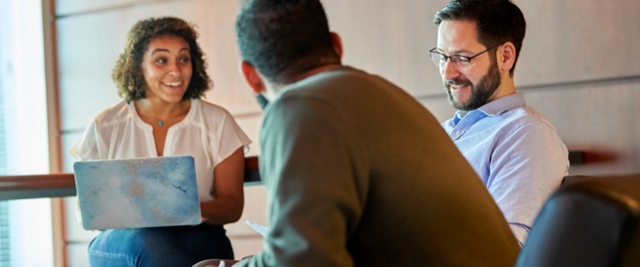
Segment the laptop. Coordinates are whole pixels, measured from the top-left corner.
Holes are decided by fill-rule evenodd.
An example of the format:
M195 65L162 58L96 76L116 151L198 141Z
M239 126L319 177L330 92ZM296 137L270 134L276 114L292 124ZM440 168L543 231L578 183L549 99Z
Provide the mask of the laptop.
M196 225L201 223L201 214L197 186L195 164L192 156L171 156L166 157L87 161L79 161L74 164L74 172L77 194L81 213L83 228L87 230L99 230L123 228L132 228L155 227L185 225Z

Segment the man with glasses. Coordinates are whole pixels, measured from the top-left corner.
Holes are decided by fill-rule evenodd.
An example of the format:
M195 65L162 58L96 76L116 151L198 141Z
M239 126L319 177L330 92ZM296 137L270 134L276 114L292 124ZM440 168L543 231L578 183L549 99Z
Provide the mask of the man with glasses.
M569 167L568 152L553 125L539 113L525 103L523 93L516 93L513 77L515 66L525 34L526 22L519 8L508 0L481 1L477 0L452 0L445 8L436 13L434 21L438 28L437 46L430 51L430 56L439 68L450 104L458 110L453 117L442 125L477 173L502 211L517 239L523 245L535 218L548 196L559 186Z

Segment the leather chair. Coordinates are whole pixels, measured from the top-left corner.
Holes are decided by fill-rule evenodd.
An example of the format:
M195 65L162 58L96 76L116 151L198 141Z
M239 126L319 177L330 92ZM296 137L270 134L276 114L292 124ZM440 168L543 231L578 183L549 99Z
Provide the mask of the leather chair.
M572 266L587 267L640 266L640 174L624 176L598 177L576 176L566 178L562 186L548 199L535 221L528 238L520 253L516 267L559 267Z

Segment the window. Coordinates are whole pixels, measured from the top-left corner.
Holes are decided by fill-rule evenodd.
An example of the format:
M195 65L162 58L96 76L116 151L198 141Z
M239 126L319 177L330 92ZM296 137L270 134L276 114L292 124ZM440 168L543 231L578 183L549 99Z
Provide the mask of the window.
M46 91L45 82L42 10L41 0L0 0L0 175L40 174L49 172ZM5 201L0 204L0 267L9 266L53 266L53 250L51 204L49 199L32 199L28 200Z

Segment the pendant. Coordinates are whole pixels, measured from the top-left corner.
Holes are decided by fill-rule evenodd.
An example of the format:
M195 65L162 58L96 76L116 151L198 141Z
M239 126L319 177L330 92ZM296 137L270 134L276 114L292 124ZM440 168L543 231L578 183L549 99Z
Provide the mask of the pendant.
M158 126L163 126L163 124L164 124L162 120L159 120L158 122Z

